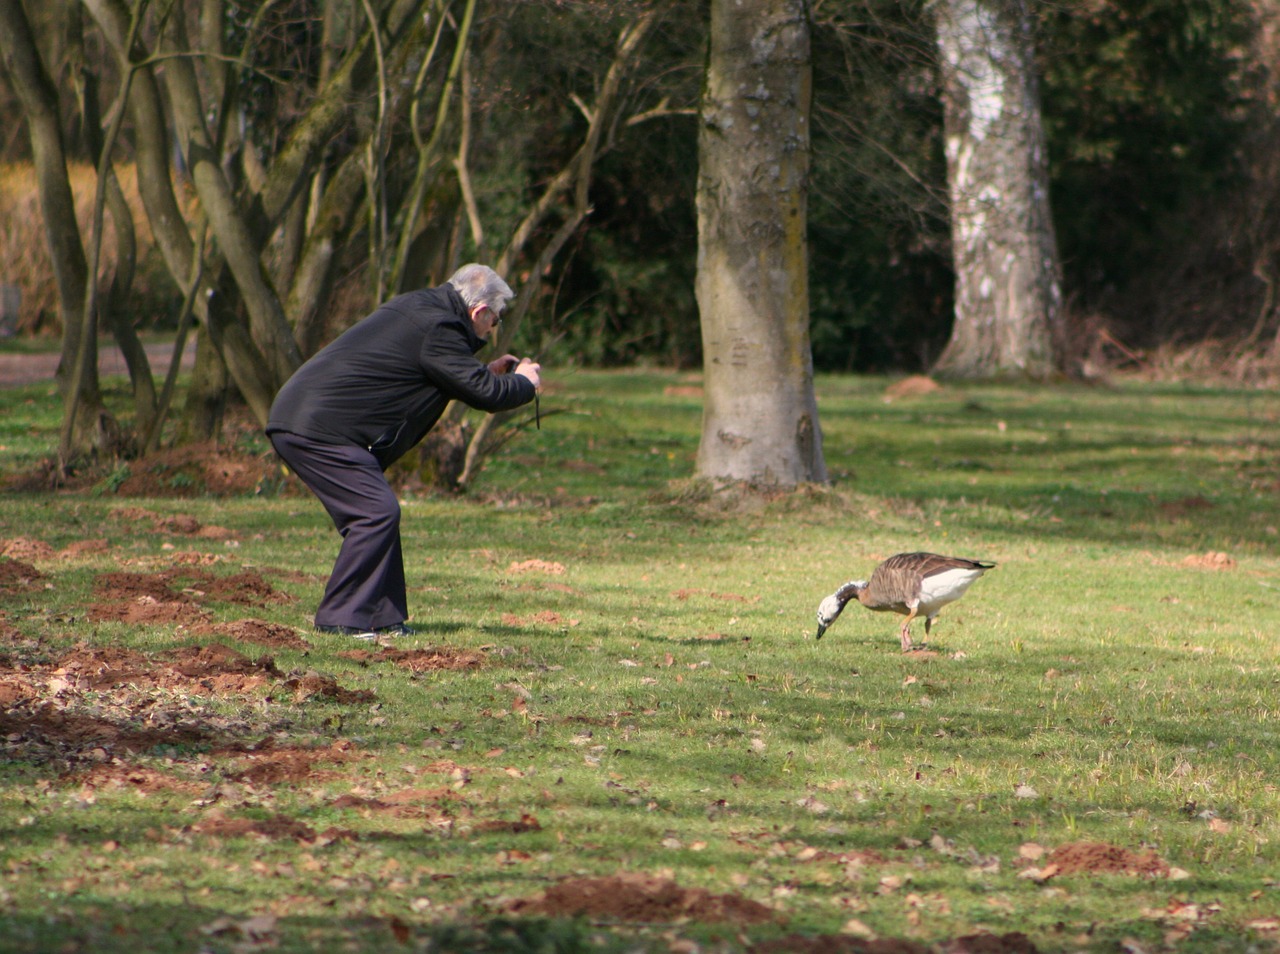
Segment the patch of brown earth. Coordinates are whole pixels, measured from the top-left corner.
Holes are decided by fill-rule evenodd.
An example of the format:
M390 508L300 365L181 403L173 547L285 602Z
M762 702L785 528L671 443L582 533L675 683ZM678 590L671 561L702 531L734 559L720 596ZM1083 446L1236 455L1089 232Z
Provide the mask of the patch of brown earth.
M1227 570L1236 569L1237 561L1225 552L1210 551L1203 554L1195 554L1187 556L1182 562L1184 566L1215 570Z
M108 542L101 538L74 541L61 550L57 550L47 542L36 538L21 536L0 542L0 556L18 560L30 560L47 561L55 559L73 559L86 554L104 553L109 547Z
M331 802L334 808L354 809L363 812L389 814L394 817L423 819L438 827L451 827L455 819L469 817L471 811L461 804L462 796L455 790L445 787L426 789L409 789L383 794L376 797L365 797L346 793Z
M177 746L207 742L212 736L209 726L179 722L173 712L158 709L150 714L170 723L154 728L68 710L31 700L36 704L10 706L0 713L0 757L37 761L65 760L73 758L86 758L95 761L115 750L142 752L164 745Z
M296 746L275 747L270 745L254 751L238 754L238 761L241 768L228 774L231 780L258 785L324 780L338 774L317 769L319 763L339 764L368 759L371 755L360 750L350 742L341 741L324 748L307 748Z
M197 518L188 514L162 514L140 507L133 506L114 509L110 515L116 519L134 525L146 525L155 533L198 537L208 539L227 539L234 536L233 532L223 527L201 524Z
M160 663L148 655L117 647L89 647L81 645L68 652L53 665L50 687L56 692L65 690L96 691L118 688L143 689L164 689L204 693L246 692L268 684L280 675L270 657L254 661L218 643L205 646L185 647L162 654Z
M0 561L0 592L12 592L29 590L38 585L43 576L34 566L21 560L3 557Z
M202 794L209 787L206 783L178 778L148 767L121 762L93 766L89 770L62 777L62 782L92 789L104 789L111 788L131 790L143 795L170 792L193 796Z
M332 828L318 834L312 827L281 813L261 819L213 815L191 825L186 831L212 838L254 837L265 840L289 839L308 844L322 843L327 844L340 839L355 839L355 832Z
M1153 851L1136 852L1113 844L1088 842L1062 844L1049 853L1041 870L1042 874L1048 874L1052 869L1055 874L1100 873L1111 873L1142 877L1168 877L1171 867Z
M57 553L58 557L64 559L75 559L82 556L105 553L111 548L105 537L73 541Z
M94 580L94 592L108 599L124 602L133 601L143 597L148 598L156 602L193 602L191 595L177 592L169 586L169 578L167 574L152 575L121 571L101 573Z
M276 590L255 568L228 575L218 575L196 566L182 565L159 573L151 574L117 571L98 574L94 584L95 593L107 599L126 601L145 596L160 602L196 602L207 600L247 605L261 605L267 603L288 603L296 600L292 595Z
M191 627L207 624L211 617L191 603L178 600L160 601L148 596L139 596L128 602L94 603L86 607L86 614L91 622L121 622L132 625L167 625Z
M542 826L535 816L526 813L518 820L493 820L477 823L470 829L475 833L487 833L519 834L542 831Z
M226 623L207 623L196 626L193 632L199 636L217 636L238 642L245 642L277 648L304 650L310 649L310 644L294 629L285 625L250 618Z
M54 548L46 542L36 539L21 536L0 542L0 555L14 560L49 560L56 554Z
M295 597L277 590L254 569L220 577L196 566L182 565L157 574L117 571L98 574L93 589L103 600L86 607L89 619L96 622L113 621L145 625L171 624L192 627L206 626L211 618L196 605L205 600L253 606L294 601Z
M671 880L641 873L624 873L601 878L574 878L561 881L535 896L510 902L506 908L512 914L557 917L580 917L631 922L676 922L758 924L774 919L774 912L760 903L735 895L716 895L702 889L683 889Z
M897 399L921 396L942 390L942 386L931 378L923 375L912 375L901 379L887 386L883 393L883 398L887 402Z
M163 688L182 688L188 691L203 689L217 693L228 692L244 693L268 684L281 675L269 655L253 660L222 644L212 643L174 649L160 654L176 677L164 672L163 668L158 670L157 684Z
M376 702L376 694L370 690L348 690L339 685L333 677L315 672L309 672L301 675L292 676L284 681L283 686L293 693L295 702L301 702L314 698L346 704L357 704Z
M904 939L881 938L869 939L845 935L830 935L810 936L792 935L755 945L749 949L752 954L1036 954L1037 949L1027 936L1017 931L1001 935L982 933L962 937L935 945Z
M281 477L280 465L273 455L249 455L229 450L209 442L170 448L128 463L128 475L115 486L115 492L124 497L155 498L187 498L201 496L236 496L251 495L265 486L279 484Z
M510 613L504 613L501 618L503 625L522 628L535 623L540 624L557 626L561 625L576 626L580 623L578 619L566 619L556 612L549 610L544 610L527 617L523 617Z
M358 650L340 651L337 656L365 664L376 662L390 662L402 668L416 672L470 669L482 666L486 660L485 654L479 651L441 647L430 647L422 649L402 650L387 648L380 651Z
M254 661L219 643L189 646L152 656L118 647L75 647L51 663L19 662L0 655L0 759L68 763L108 763L123 752L144 752L162 746L181 747L270 732L272 727L248 721L243 714L228 715L199 701L203 695L224 699L279 685L301 700L315 696L340 702L367 703L376 698L372 692L345 690L329 677L317 674L283 677L268 656Z
M295 597L277 590L255 570L247 570L227 576L218 576L185 568L172 572L176 579L190 579L198 597L237 604L258 606L267 603L289 603L295 601Z
M704 595L710 598L725 601L747 603L758 603L761 599L759 595L750 597L732 593L721 593L700 589L679 589L672 594L674 598L680 601L687 601L691 596Z

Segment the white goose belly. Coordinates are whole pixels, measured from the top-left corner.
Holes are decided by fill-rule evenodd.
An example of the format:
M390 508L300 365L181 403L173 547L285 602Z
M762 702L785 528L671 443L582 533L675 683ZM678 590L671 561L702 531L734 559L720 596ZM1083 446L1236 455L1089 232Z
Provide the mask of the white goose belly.
M922 582L919 598L918 609L919 615L930 617L936 614L941 608L963 596L971 584L985 572L979 569L953 568L925 577Z

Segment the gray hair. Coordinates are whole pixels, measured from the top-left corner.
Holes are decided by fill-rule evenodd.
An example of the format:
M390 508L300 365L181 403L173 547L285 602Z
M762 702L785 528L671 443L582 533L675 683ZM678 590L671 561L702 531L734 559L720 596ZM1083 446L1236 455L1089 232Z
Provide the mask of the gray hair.
M515 297L514 292L498 273L488 266L473 263L465 265L459 269L446 282L457 291L469 309L482 305L487 307L496 315L500 314L509 300Z

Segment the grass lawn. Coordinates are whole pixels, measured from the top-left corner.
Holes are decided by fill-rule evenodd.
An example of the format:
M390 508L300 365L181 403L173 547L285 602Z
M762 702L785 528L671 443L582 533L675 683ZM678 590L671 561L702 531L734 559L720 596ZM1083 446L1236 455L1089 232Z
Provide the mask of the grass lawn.
M245 495L211 498L175 472L169 483L190 496L121 497L119 478L76 493L0 495L0 905L0 951L605 951L609 952L1280 951L1280 395L1129 381L1110 388L962 385L888 402L885 378L821 377L817 386L831 486L782 495L715 492L690 480L701 424L695 376L655 371L552 373L540 430L522 429L461 499L405 494L403 530L415 636L381 648L308 631L337 540L316 501L272 480ZM818 601L893 553L921 548L999 563L936 623L925 652L900 653L896 618L851 606L820 642L813 640ZM28 469L56 443L57 409L41 386L0 392L0 444L6 471ZM249 433L236 449L265 455L265 440Z

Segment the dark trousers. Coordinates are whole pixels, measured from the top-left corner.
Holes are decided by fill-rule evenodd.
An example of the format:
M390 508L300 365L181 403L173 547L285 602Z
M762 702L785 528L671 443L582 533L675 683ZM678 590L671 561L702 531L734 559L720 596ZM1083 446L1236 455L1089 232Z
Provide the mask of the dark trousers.
M268 436L280 457L323 504L343 540L314 621L316 625L378 628L402 623L408 618L406 589L400 534L400 505L373 454L358 446L322 444L289 432L274 432Z

